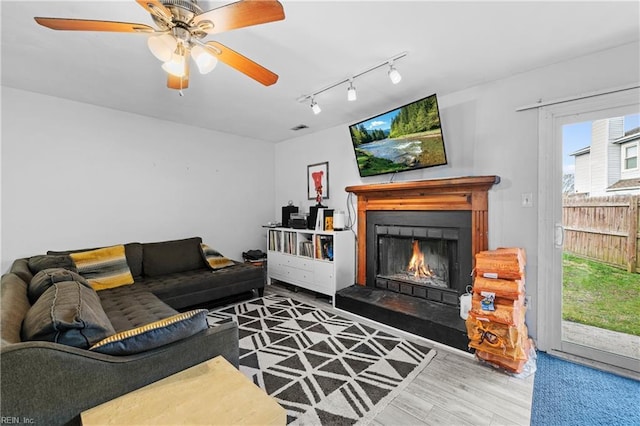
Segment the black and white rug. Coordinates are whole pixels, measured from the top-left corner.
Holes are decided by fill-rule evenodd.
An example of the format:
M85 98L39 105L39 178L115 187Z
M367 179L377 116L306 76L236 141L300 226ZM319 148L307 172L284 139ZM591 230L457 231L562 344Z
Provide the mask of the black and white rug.
M366 424L387 406L435 356L434 350L341 316L280 295L270 295L231 306L213 310L207 315L210 326L229 321L235 321L239 324L240 352L240 370L280 403L288 411L287 423L301 425L337 425Z

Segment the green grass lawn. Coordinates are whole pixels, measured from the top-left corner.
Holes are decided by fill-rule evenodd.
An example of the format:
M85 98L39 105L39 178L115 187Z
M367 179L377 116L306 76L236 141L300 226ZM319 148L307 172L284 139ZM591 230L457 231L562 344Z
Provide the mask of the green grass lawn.
M569 321L640 336L640 274L632 273L600 263L569 254L564 252L563 259L563 319Z

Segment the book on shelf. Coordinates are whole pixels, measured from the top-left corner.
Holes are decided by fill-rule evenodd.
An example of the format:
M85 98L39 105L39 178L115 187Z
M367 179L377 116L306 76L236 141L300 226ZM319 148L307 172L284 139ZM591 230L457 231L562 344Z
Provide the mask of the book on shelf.
M269 230L269 250L274 251L282 251L280 235L280 231L273 230Z
M313 243L310 241L301 241L299 245L299 255L309 257L313 257Z
M333 261L333 236L329 235L315 235L315 258L318 259Z
M316 217L315 230L318 231L333 231L333 215L334 209L324 208L318 208Z
M285 232L285 239L284 237L285 245L284 252L290 254L296 254L296 245L297 237L295 232Z
M333 231L333 217L334 209L325 209L324 214L324 230L327 231Z
M324 217L323 213L325 209L323 208L318 208L317 210L315 228L316 231L320 231L323 230Z

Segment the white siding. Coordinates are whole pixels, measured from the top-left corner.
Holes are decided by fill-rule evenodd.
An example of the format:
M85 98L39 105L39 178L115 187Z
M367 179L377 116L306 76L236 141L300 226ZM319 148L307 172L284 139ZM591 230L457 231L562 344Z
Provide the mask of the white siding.
M615 117L609 119L609 139L610 141L618 139L624 136L624 117Z
M618 145L610 142L624 136L624 117L616 117L608 119L609 137L606 145L607 153L606 162L607 160L606 183L606 187L609 187L621 179L621 151Z
M590 193L590 183L591 179L590 172L590 153L575 156L575 164L574 187L576 193Z
M590 178L590 189L588 192L592 195L603 195L607 187L607 161L608 152L607 148L609 132L607 119L593 121L592 126L592 136L590 152L590 165L591 169Z

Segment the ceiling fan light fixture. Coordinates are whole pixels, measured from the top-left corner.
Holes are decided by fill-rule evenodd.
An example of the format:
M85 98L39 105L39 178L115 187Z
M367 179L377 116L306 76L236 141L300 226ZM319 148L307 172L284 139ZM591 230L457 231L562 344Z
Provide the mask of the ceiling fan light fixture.
M164 70L168 73L180 78L184 77L186 75L185 56L175 53L174 53L170 61L165 62L162 66L163 70Z
M347 90L347 100L349 101L353 101L357 100L357 95L355 87L354 88L353 83L354 82L350 81L350 84Z
M393 84L397 84L401 81L402 77L398 70L393 66L393 61L389 63L390 68L388 72L388 75L390 79Z
M155 36L149 37L147 43L150 50L153 55L160 60L164 62L170 61L175 50L177 46L177 41L173 35L167 33L159 36Z
M194 45L191 49L191 55L197 66L200 73L203 74L207 74L211 72L216 66L218 62L218 59L209 53L204 48L199 45Z

